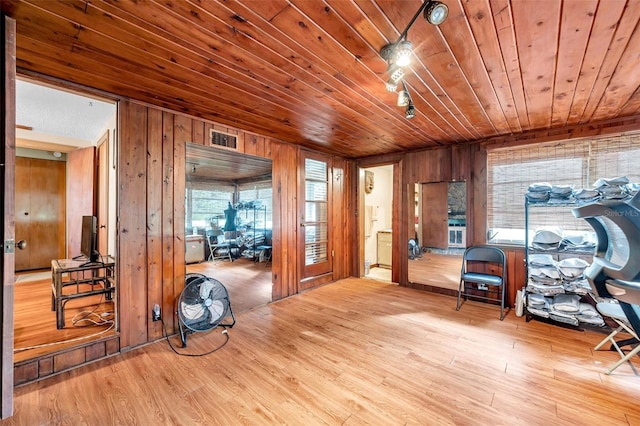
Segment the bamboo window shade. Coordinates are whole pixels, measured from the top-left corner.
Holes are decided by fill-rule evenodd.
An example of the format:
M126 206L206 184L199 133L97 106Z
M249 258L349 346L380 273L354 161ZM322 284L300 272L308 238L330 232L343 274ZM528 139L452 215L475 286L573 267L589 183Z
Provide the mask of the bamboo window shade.
M571 185L576 191L584 188L591 189L597 179L625 176L632 182L640 182L640 133L636 134L587 140L570 140L557 142L488 150L488 172L487 217L489 229L524 229L524 196L530 184L538 182L547 182L553 185ZM550 214L548 209L530 209L530 219L541 226L559 226L564 229L579 230L590 230L585 221L577 221L568 207Z

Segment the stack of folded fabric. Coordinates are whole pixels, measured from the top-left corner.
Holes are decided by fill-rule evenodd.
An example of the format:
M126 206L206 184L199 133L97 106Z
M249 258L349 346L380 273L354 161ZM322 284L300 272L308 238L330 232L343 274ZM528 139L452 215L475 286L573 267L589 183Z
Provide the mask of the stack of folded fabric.
M530 254L528 260L528 265L532 267L544 267L555 266L555 262L552 255L548 254Z
M570 203L575 201L573 197L573 187L569 185L553 185L549 193L550 197L549 199L549 203Z
M563 280L568 282L583 278L584 271L589 265L589 263L583 259L579 258L566 258L561 260L557 264L557 269Z
M550 266L537 267L529 266L529 274L531 279L536 282L548 285L558 284L560 281L560 275L555 265Z
M627 183L629 184L625 185L625 188L630 197L632 197L636 195L640 190L640 183Z
M529 202L534 202L532 203L541 202L547 202L550 197L550 192L552 187L550 183L544 182L536 183L530 185L527 192L525 196Z
M580 189L575 192L574 195L576 202L581 203L587 203L599 200L602 197L599 191L588 189Z
M560 281L560 277L557 271L553 257L549 254L531 254L528 259L528 272L529 278L526 290L529 293L533 293L541 297L565 292Z
M604 199L623 199L628 197L628 195L626 187L629 183L629 179L625 176L621 177L613 178L603 178L599 179L595 182L593 186L595 190L599 192Z
M528 294L527 299L527 311L532 314L545 318L549 318L549 310L552 299L544 296L540 294Z
M596 244L596 242L591 239L581 235L576 235L574 236L564 236L562 240L559 245L559 250L564 251L570 251L576 253L578 252L588 254L593 254Z
M557 229L547 228L543 228L536 231L532 240L531 246L536 249L543 250L558 250L560 242L562 241L562 234L561 230Z
M588 303L579 303L579 311L576 317L579 322L592 325L599 326L604 326L605 322L603 318L594 306Z
M562 284L558 281L551 283L545 283L545 282L536 280L533 276L530 276L526 288L526 292L546 296L552 296L558 294L562 294L566 292Z
M562 281L562 285L566 292L573 293L581 295L585 295L591 292L591 287L587 279L583 278L570 281Z
M556 321L577 326L578 324L578 320L576 316L580 311L580 296L568 294L559 294L554 296L550 308L549 318Z

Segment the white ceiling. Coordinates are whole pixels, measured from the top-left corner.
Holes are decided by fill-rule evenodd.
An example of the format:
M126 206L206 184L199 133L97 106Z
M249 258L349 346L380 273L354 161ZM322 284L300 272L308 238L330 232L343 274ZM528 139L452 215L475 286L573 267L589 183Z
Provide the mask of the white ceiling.
M35 132L84 141L88 144L95 144L103 133L110 120L114 117L116 110L116 104L87 97L16 79L16 125L29 127Z

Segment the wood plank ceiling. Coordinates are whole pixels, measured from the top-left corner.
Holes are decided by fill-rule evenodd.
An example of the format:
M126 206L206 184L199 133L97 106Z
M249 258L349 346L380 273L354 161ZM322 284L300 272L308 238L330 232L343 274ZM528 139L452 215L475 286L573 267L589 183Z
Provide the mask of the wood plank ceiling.
M405 78L418 112L416 118L405 120L404 108L396 107L397 95L386 91L387 65L378 52L387 43L396 41L422 3L418 0L238 0L80 1L2 0L2 11L17 20L17 64L22 70L41 73L329 153L353 158L461 143L498 136L591 123L640 114L640 0L443 0L449 7L449 18L440 26L431 26L420 16L407 34L414 47L413 62Z

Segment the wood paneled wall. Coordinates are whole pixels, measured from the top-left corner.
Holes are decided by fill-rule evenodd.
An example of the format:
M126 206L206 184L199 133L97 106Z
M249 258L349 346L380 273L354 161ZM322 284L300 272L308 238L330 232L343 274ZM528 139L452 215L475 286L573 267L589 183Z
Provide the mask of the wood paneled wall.
M273 254L272 261L273 283L272 299L276 300L295 294L299 291L298 213L298 166L301 153L299 147L269 138L241 131L172 112L168 112L129 101L122 101L120 107L118 178L119 183L118 262L119 304L121 340L120 346L125 350L162 337L161 322L151 322L151 308L156 302L161 305L163 319L169 331L176 330L175 303L184 285L185 265L185 206L184 202L186 141L208 146L209 129L237 135L237 152L271 159L273 182ZM355 162L333 157L334 181L332 218L335 253L333 280L354 275L353 246L346 242L354 241L355 217L350 190L355 178Z
M485 149L478 144L467 144L458 146L414 152L407 154L400 159L394 156L394 161L401 165L400 183L401 203L394 203L399 212L394 211L394 226L400 230L399 234L407 237L394 243L394 253L398 253L398 257L394 258L394 280L405 286L410 286L425 290L425 285L408 283L408 262L401 260L408 258L408 246L403 243L413 236L414 211L408 208L413 193L408 190L408 185L421 182L467 181L467 245L486 244L487 170L487 154ZM508 259L507 274L508 283L507 290L508 305L513 306L515 299L516 291L524 285L525 278L523 249L516 247L503 247ZM358 162L358 167L364 167L368 164L383 163L392 158L383 156Z

